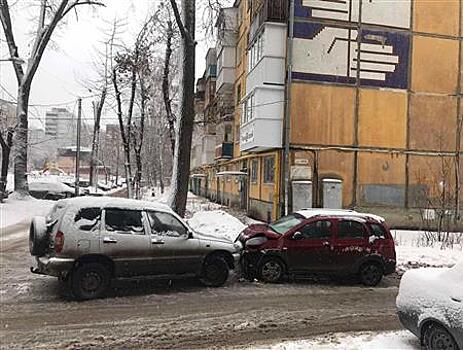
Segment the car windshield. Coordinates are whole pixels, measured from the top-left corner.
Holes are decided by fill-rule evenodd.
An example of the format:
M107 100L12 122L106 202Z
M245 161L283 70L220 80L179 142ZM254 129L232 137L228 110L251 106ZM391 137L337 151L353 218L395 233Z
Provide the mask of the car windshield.
M279 234L283 234L301 223L303 218L300 214L295 213L283 217L268 226L272 229L272 230Z

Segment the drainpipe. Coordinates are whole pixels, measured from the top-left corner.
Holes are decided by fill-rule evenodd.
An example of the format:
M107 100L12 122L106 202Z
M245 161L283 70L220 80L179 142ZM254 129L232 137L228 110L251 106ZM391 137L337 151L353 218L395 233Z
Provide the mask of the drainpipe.
M285 99L286 103L285 108L283 140L284 144L282 164L282 170L284 182L283 190L284 192L284 209L283 214L286 215L292 210L290 180L290 144L291 100L292 70L292 51L294 31L294 0L289 0L289 21L288 25L287 48L286 56L287 64L287 75L285 87Z

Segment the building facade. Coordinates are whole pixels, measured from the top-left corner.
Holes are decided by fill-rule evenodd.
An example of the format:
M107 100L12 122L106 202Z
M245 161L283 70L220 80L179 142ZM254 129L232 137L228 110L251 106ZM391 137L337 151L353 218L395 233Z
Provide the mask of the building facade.
M208 179L202 182L206 193L216 192L214 197L225 204L238 205L260 219L276 218L284 212L305 207L317 206L334 208L383 206L405 208L428 206L435 197L444 196L449 203L457 205L461 196L460 179L462 44L462 19L463 7L461 1L444 0L437 2L414 0L381 1L359 0L334 1L294 0L292 12L289 0L241 0L234 3L236 14L236 33L233 135L233 158L224 162L215 162L199 169Z

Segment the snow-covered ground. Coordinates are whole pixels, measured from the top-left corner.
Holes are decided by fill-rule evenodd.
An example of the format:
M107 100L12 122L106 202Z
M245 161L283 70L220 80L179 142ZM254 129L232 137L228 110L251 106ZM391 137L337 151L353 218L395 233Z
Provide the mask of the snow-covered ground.
M463 258L463 242L458 244L454 244L453 247L444 247L440 244L436 243L431 246L427 246L423 240L425 233L421 231L414 231L394 230L392 233L396 242L397 264L399 268L404 270L415 267L424 266L433 266L437 267L442 266L451 266L455 264L461 259Z
M0 204L0 228L3 228L20 223L29 221L33 216L40 215L45 215L48 213L55 202L46 200L39 200L32 198L25 200L17 200L9 198L5 200L5 203Z
M261 350L265 349L272 350L374 350L378 349L385 350L417 350L421 349L418 339L411 333L407 331L396 331L394 332L365 332L348 334L342 333L337 333L314 337L306 340L290 341L268 346L257 346L249 348L249 350Z

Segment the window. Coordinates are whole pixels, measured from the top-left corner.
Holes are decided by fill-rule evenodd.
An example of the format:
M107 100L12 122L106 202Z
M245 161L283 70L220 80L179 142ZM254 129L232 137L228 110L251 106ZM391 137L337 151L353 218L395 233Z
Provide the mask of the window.
M306 225L301 229L301 233L304 239L319 239L330 238L331 236L331 222L326 220L321 220Z
M251 182L253 183L257 183L258 177L258 160L252 160L251 167Z
M236 98L236 105L239 105L241 100L241 85L240 83L237 87Z
M123 233L128 234L144 234L143 224L142 217L142 212L137 210L115 209L105 209L105 221L106 231L111 232Z
M168 213L160 212L147 212L152 234L163 236L168 236L175 237L186 236L188 232L186 228L177 218L172 215Z
M365 236L365 230L364 225L360 222L349 220L343 220L339 222L339 227L338 234L339 238L364 238Z
M369 224L371 234L379 238L385 238L386 236L386 232L385 228L381 225L377 224Z
M272 230L280 234L283 234L301 223L302 223L302 217L300 214L294 213L296 214L291 214L283 217L276 221L270 225L269 226Z
M264 157L264 183L274 183L275 166L274 161L274 156Z
M254 118L254 110L253 106L254 102L254 94L250 94L243 102L242 120L242 124L246 123Z
M262 32L257 35L248 50L248 70L250 71L258 64L260 60L263 56L263 46L264 42L263 37L263 32Z
M100 229L101 217L101 212L102 212L100 208L82 208L76 215L74 219L75 224L79 230L86 231L92 231Z

